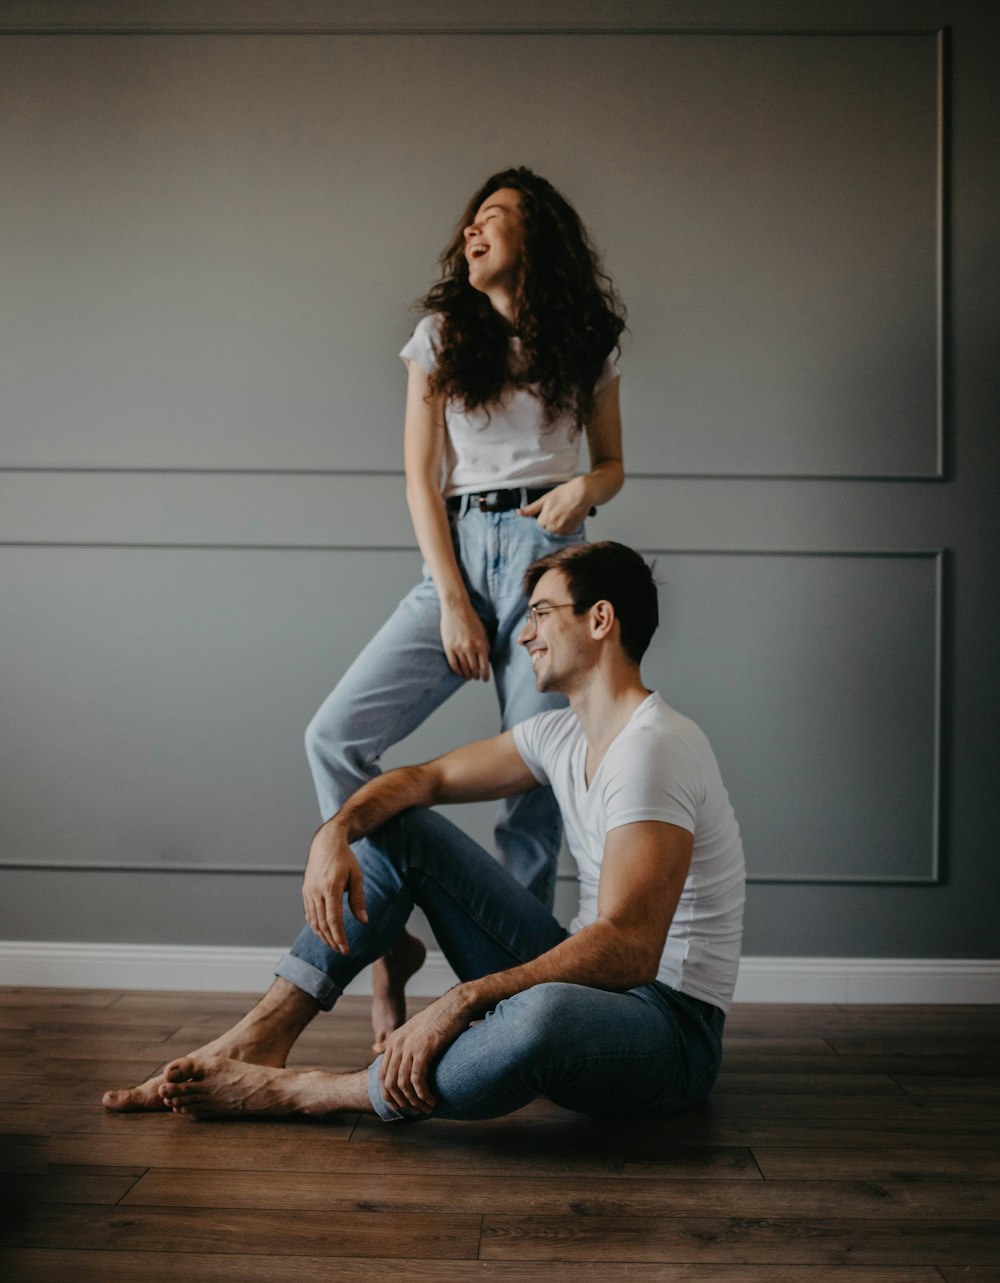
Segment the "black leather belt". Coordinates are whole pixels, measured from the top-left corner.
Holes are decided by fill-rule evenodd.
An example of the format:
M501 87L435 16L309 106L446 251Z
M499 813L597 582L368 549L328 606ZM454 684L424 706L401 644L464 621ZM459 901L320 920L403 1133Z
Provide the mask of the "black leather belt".
M540 488L516 488L495 490L487 492L450 496L446 501L446 507L451 512L461 512L473 509L484 512L502 512L520 508L534 502L554 487L548 486Z

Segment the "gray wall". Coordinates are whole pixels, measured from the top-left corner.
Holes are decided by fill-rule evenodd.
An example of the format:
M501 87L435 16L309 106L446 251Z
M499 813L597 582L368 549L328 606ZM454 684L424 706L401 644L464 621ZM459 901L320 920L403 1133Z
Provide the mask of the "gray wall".
M751 879L746 951L754 954L984 957L996 953L990 790L996 771L996 281L997 111L989 91L1000 43L988 5L953 3L643 3L574 5L505 5L502 30L459 4L404 5L231 5L8 4L0 18L0 157L5 213L0 240L0 601L3 617L0 938L279 946L297 923L299 872L316 815L300 735L313 709L419 570L401 477L402 344L451 222L483 176L510 163L529 163L566 191L584 214L631 309L622 367L628 487L590 526L656 556L666 617L646 677L710 733L742 823ZM389 759L411 761L495 728L492 690L466 690ZM457 818L488 841L489 810L461 807ZM560 884L560 911L572 908L568 867Z

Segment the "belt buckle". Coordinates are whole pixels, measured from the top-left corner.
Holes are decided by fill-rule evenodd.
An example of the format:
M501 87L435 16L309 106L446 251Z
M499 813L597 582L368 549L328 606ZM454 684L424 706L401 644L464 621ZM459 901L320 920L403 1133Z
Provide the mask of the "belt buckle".
M500 492L496 491L481 493L478 497L479 510L483 512L499 511L498 502Z

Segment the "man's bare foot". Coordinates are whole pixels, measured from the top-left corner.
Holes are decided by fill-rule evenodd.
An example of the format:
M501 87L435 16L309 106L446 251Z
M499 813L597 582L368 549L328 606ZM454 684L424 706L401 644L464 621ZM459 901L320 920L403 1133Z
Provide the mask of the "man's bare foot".
M170 1062L164 1072L165 1080L158 1089L163 1106L177 1113L199 1116L226 1114L283 1115L293 1113L320 1115L346 1110L372 1112L367 1085L367 1071L345 1074L332 1074L316 1069L292 1070L247 1063L239 1060L195 1055Z
M232 1028L189 1054L199 1059L222 1058L266 1066L283 1067L295 1040L320 1008L317 1002L286 980L278 978L257 1005ZM144 1082L134 1087L107 1091L101 1099L106 1108L119 1112L162 1110L169 1108L160 1095L160 1089L167 1081L168 1064Z
M405 987L407 982L423 964L426 956L426 947L421 941L404 930L392 946L372 967L372 986L373 990L372 1021L374 1035L373 1050L377 1053L383 1053L388 1036L406 1022L406 1008Z
M102 1103L105 1108L118 1112L154 1111L170 1108L160 1098L158 1094L159 1086L165 1081L162 1069L144 1082L130 1088L113 1089L105 1092L102 1097Z

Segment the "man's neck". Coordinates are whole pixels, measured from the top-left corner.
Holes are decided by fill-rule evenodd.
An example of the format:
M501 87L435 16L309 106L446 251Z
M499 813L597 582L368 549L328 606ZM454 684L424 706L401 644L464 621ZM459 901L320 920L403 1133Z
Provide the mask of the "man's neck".
M575 690L568 692L571 707L581 723L588 744L588 760L596 766L611 743L624 728L637 708L647 699L651 692L644 686L637 668L616 666L607 670L600 668L588 675L588 680Z

